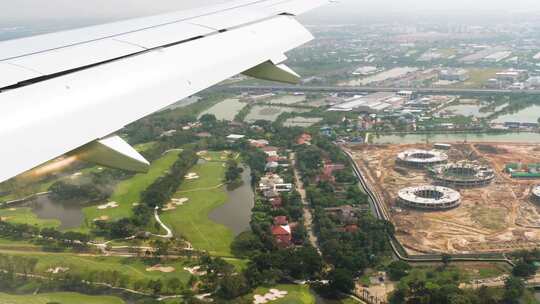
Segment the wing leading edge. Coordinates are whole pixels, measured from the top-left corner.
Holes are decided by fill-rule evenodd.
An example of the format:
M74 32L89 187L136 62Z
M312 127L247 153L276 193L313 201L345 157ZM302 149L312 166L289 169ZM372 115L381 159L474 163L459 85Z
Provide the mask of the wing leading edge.
M292 16L327 2L300 0L241 0L202 9L126 21L112 24L9 41L0 43L0 134L3 146L0 150L0 181L8 179L50 160L100 139L143 117L239 73L267 79L291 82L298 80L298 75L282 64L286 52L311 40L313 36ZM127 153L140 165L139 156Z

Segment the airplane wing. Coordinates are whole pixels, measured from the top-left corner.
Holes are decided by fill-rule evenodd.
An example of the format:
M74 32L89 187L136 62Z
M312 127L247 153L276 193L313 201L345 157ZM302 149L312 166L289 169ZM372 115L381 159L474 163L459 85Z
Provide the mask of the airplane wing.
M293 17L328 2L328 0L235 0L212 6L37 36L0 42L0 181L8 179L69 152L80 154L83 159L126 169L143 170L149 163L118 137L106 137L128 124L202 90L240 73L260 78L295 83L300 77L283 64L286 52L311 40L313 36Z

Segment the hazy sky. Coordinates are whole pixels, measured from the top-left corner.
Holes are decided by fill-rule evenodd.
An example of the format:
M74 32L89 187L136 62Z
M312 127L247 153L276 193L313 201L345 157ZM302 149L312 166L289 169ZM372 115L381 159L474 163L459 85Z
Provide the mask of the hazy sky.
M13 21L26 23L30 23L37 20L96 19L120 19L143 15L147 15L219 2L221 0L83 0L16 0L8 1L0 1L0 21L7 22ZM434 11L441 14L450 11L470 12L475 11L491 11L518 12L540 10L540 0L342 0L337 4L332 4L328 7L315 11L308 16L334 16L338 14L357 14L363 16L372 14L376 15L402 13L409 13L413 11Z

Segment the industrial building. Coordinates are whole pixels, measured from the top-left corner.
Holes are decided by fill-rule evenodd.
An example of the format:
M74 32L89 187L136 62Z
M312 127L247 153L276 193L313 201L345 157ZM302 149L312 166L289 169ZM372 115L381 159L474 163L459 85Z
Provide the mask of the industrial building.
M397 164L404 165L409 167L422 168L433 166L440 164L446 163L448 159L448 155L440 151L432 150L423 150L413 149L402 152L397 155L396 162Z
M363 96L359 95L351 98L345 99L343 103L336 105L329 109L329 111L342 112L351 112L351 111L364 113L375 114L379 114L392 107L393 104L396 104L396 94L394 93L383 92L379 92ZM400 98L397 101L401 101L402 104L404 100Z
M496 73L496 79L500 81L510 83L514 83L526 80L528 76L528 70L523 70L509 69L504 71Z
M398 203L406 207L425 210L447 210L459 206L461 201L461 196L459 192L450 188L428 185L423 185L425 186L410 187L402 189L398 192Z
M500 52L493 53L483 58L483 60L487 62L496 63L501 61L511 56L512 52L510 51L498 51Z
M467 188L488 185L495 177L494 171L490 168L470 162L464 161L463 162L451 163L448 164L435 166L429 169L432 179L437 183L442 185Z
M527 164L517 163L510 163L505 166L505 170L512 178L525 179L536 179L540 178L540 164L538 163Z
M444 69L440 71L439 75L439 79L441 80L450 81L457 81L461 82L465 81L469 78L469 74L467 70L460 68L447 68L449 69Z

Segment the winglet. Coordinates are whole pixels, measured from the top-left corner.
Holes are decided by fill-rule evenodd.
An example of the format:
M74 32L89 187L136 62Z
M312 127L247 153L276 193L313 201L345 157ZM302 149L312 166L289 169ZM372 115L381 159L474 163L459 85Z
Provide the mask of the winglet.
M284 64L275 64L271 61L267 61L242 73L242 74L256 78L266 80L288 83L293 84L299 84L301 77L297 73Z
M143 173L148 171L150 163L132 147L118 136L113 136L94 141L68 154L75 155L81 160L113 168Z

